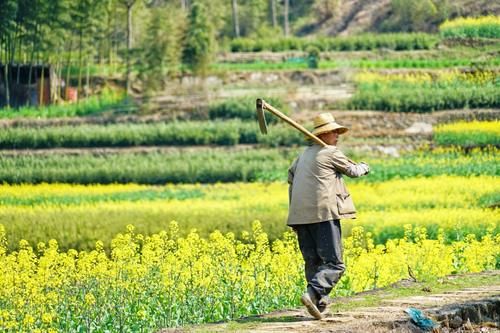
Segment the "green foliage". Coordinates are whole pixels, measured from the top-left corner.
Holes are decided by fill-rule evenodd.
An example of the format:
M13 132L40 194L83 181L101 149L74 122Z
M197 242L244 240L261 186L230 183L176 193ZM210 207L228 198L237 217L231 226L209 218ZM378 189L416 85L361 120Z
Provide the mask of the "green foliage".
M179 27L182 27L183 15L180 11L170 6L163 8L156 8L151 13L151 18L148 23L146 36L142 41L138 56L135 61L139 79L142 82L144 94L148 95L163 88L167 76L180 65L180 31Z
M410 32L415 31L431 31L440 22L447 18L450 10L449 0L423 0L419 1L409 0L391 0L391 4L392 14L389 18L383 25L383 30L394 31L406 31Z
M445 38L485 38L500 39L500 16L492 16L486 16L475 18L470 17L466 18L459 18L449 21L444 22L440 27L440 33Z
M52 205L50 204L63 205L70 205L93 204L109 202L129 202L146 201L169 200L179 200L179 201L203 197L204 193L198 189L152 188L151 189L132 191L101 194L93 194L78 196L65 195L63 196L48 196L44 195L36 196L31 196L23 198L7 196L0 196L0 204L4 205L19 206Z
M0 5L0 17L2 18L0 21L0 36L5 36L12 31L15 26L15 22L16 14L18 10L18 1L14 0L4 0Z
M497 86L493 85L487 86L474 86L452 87L454 86L440 88L436 87L429 88L412 86L404 87L370 86L361 87L347 104L347 108L351 109L368 110L376 110L398 112L430 112L438 110L470 108L496 108L500 107L500 92Z
M73 1L63 0L3 0L0 10L0 45L3 62L12 58L17 63L51 63L58 68L76 66L81 89L83 75L88 67L92 68L97 63L123 67L129 53L127 47L127 3L133 4L132 17L132 29L134 54L139 54L139 64L135 69L141 71L143 81L148 76L152 80L145 85L156 86L165 70L163 59L166 40L175 36L177 28L186 32L185 44L171 49L183 54L182 59L189 69L201 74L211 61L210 57L218 45L227 43L232 33L231 6L230 1L211 1L207 0L183 1L187 6L183 9L176 1L86 0ZM280 26L283 21L283 4L275 0L278 23L273 27L270 13L271 1L255 0L245 2L239 1L238 7L241 34L247 38L232 40L230 48L236 51L272 51L305 50L312 45L323 51L334 50L362 50L385 49L404 50L433 48L439 40L437 36L423 35L419 37L415 35L368 35L337 38L318 38L310 40L298 38L283 38ZM449 0L392 0L392 26L387 29L393 31L415 31L435 26L448 16ZM289 19L293 28L297 33L312 31L338 15L339 0L308 1L291 2ZM495 26L482 25L480 35L492 30ZM191 26L186 29L184 19L189 13ZM304 23L309 26L309 30L299 28ZM156 73L150 69L155 65L160 69Z
M104 112L113 111L127 110L134 107L125 98L124 94L120 92L105 89L101 95L90 97L88 99L80 100L79 103L62 105L51 105L40 107L22 107L18 109L0 109L0 119L5 118L18 118L22 117L29 118L44 118L63 117L86 116L99 114Z
M243 120L257 120L256 115L256 99L251 97L245 98L235 98L216 103L209 106L209 119L231 119L235 118ZM267 98L266 101L284 113L289 115L290 111L279 98ZM276 122L278 118L271 116L265 118L271 123Z
M150 153L97 154L67 155L36 155L0 156L0 179L7 183L39 183L43 182L56 183L102 184L117 183L163 184L168 183L206 183L267 180L286 180L286 170L297 153L297 149L285 149L217 150L209 151L201 150L192 152L174 151L167 153L154 152ZM370 177L356 181L377 182L395 178L426 177L437 175L459 175L463 176L484 175L500 176L500 171L497 166L500 162L498 149L491 148L485 150L466 153L460 150L447 150L428 153L422 152L407 155L403 158L391 159L366 159L372 170Z
M317 47L313 46L309 46L306 50L307 55L307 59L308 67L309 68L315 69L319 67L320 54L320 50Z
M224 101L213 104L209 106L209 119L229 119L236 118L244 120L256 120L255 99L251 98L242 99L238 98L234 98L232 99L228 99Z
M490 122L462 122L446 124L438 126L434 129L434 133L433 135L435 143L439 145L449 146L453 145L455 146L472 147L493 145L499 147L500 147L500 124L497 120Z
M443 132L441 133L435 133L434 138L435 142L439 145L457 145L469 147L472 146L478 146L495 145L500 146L500 139L499 135L492 133L463 133Z
M67 11L70 17L65 28L74 33L78 38L77 46L78 52L78 65L79 69L78 82L78 90L82 92L83 68L92 61L89 60L92 56L95 40L100 35L105 35L105 29L104 25L105 21L103 20L105 11L104 9L105 1L97 0L85 0L83 1L73 1L69 2L69 7ZM59 41L63 42L64 40L60 37Z
M265 150L255 150L233 151L217 150L211 151L201 150L193 152L174 151L167 154L156 152L145 154L136 154L132 153L95 155L54 155L38 156L34 155L0 156L0 179L8 183L27 183L56 182L90 184L132 183L153 184L178 183L202 183L248 181L254 181L258 179L258 175L269 171L280 170L284 173L291 159L287 151Z
M499 176L500 170L497 165L500 161L498 155L498 149L494 148L484 150L478 150L474 151L469 154L460 149L438 151L430 153L422 152L413 153L403 158L393 159L388 160L376 159L372 160L369 164L373 171L367 181L378 181L396 178L403 179L416 176L429 177L435 175L452 175L471 176L485 174Z
M418 33L412 33L408 34L366 34L355 36L326 38L328 37L318 37L314 39L298 38L299 37L258 39L243 38L233 39L230 46L231 52L249 52L270 51L274 52L296 50L307 50L308 47L313 46L322 51L352 51L381 49L400 50L412 50L431 49L435 47L439 40L437 36L428 34Z
M463 58L457 59L392 59L370 60L355 60L348 63L350 67L366 69L376 69L381 68L385 69L398 68L442 68L465 67L475 67L498 66L500 65L500 58L495 58L486 60L482 60Z
M143 146L180 145L212 145L261 144L271 146L288 146L304 144L303 136L298 132L285 125L272 126L267 136L261 135L256 122L243 122L236 119L228 121L201 121L145 124L123 124L95 125L35 127L13 127L4 129L0 134L0 148L15 149L32 149L64 147L68 148L91 147L120 147Z
M500 208L500 190L499 192L489 193L491 194L486 194L482 196L478 199L478 204L483 207L488 208Z
M438 69L442 68L465 67L470 67L487 68L500 65L500 57L483 59L464 57L462 58L428 59L413 59L409 58L393 59L374 59L330 60L322 59L318 66L322 69L349 68L372 69L412 68L433 68ZM301 58L291 58L278 62L269 62L259 61L239 63L219 63L211 65L211 69L216 72L241 71L264 71L287 70L299 70L308 68L307 59Z
M246 36L253 35L259 31L260 27L266 25L266 14L267 0L254 0L247 3L248 4L244 4L240 1L238 9L240 7L239 14L240 32L242 36Z
M213 64L211 68L216 72L243 71L264 71L287 70L295 70L308 69L306 61L295 61L285 60L282 62L269 62L259 61L240 63L221 63ZM330 61L328 62L322 61L321 66L323 68L337 68L336 63Z
M184 42L184 47L182 57L183 63L196 74L205 74L211 61L214 48L214 33L205 9L201 1L195 1L192 5L189 17L189 22Z

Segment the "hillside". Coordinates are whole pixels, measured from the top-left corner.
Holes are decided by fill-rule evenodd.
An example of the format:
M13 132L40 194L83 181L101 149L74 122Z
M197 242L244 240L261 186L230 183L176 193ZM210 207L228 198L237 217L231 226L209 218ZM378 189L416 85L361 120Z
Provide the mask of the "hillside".
M318 21L313 21L301 27L297 27L297 35L304 35L318 34L325 35L349 35L366 32L403 31L425 31L432 32L437 31L438 26L446 16L453 18L459 16L500 15L500 2L481 0L477 1L471 0L461 0L439 5L442 1L430 1L412 5L413 2L388 0L346 0L340 1L335 15L326 20ZM400 9L392 7L396 3L400 3Z

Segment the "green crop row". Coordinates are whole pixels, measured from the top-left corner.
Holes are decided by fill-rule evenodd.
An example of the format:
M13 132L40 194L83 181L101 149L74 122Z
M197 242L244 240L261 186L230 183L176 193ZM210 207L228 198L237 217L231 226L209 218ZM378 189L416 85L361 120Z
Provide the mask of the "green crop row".
M248 52L271 51L276 52L294 50L305 50L310 47L315 47L322 51L344 51L367 50L381 49L402 50L413 50L430 49L435 47L439 40L439 36L420 33L402 33L400 34L367 34L355 36L343 37L320 37L313 39L309 39L296 37L286 38L264 38L258 39L242 38L238 38L231 41L230 48L232 52Z
M256 99L252 97L244 97L240 98L233 98L211 104L208 111L209 115L209 119L215 120L218 119L236 119L256 121L257 120L256 113ZM291 113L281 99L272 97L270 98L266 98L266 101L278 109L285 114ZM266 117L266 120L270 123L276 122L277 117Z
M286 180L287 169L297 153L298 149L263 149L241 150L222 149L206 151L201 149L197 151L185 151L141 153L108 154L96 155L87 154L75 155L28 155L0 156L0 183L68 183L91 184L128 183L151 184L180 183L214 183L218 182ZM492 149L465 154L459 150L448 150L429 153L422 152L395 159L367 159L372 168L371 176L365 181L382 181L395 178L405 178L417 176L452 175L500 175L498 149Z
M398 68L447 68L460 67L483 66L500 66L500 58L484 60L480 60L460 58L458 59L398 59L376 60L362 60L350 62L350 67L366 69L385 68L383 69Z
M440 125L434 131L434 141L439 145L457 145L469 147L492 145L500 146L500 125L499 121L485 121L483 122L477 121L471 122L462 122Z
M487 38L500 39L500 16L495 16L491 15L476 18L472 17L460 17L453 20L444 22L440 27L441 35L445 38Z
M39 107L27 106L16 109L0 109L0 119L5 118L9 119L22 117L31 118L43 118L66 117L84 116L100 114L108 111L125 110L134 109L135 107L129 103L124 94L116 91L106 90L99 96L94 96L81 100L77 103L56 105L57 104Z
M78 155L48 155L0 156L0 183L38 183L45 182L54 183L58 182L67 183L93 184L100 183L104 184L117 183L161 184L170 183L204 183L246 181L253 181L259 179L261 174L285 169L290 161L281 152L274 150L249 150L243 151L217 150L211 151L201 150L193 152L172 152L165 154L157 152L144 154L138 153L111 154L93 155L88 154Z
M254 61L256 62L232 63L220 63L214 64L211 68L215 70L220 72L239 71L261 71L292 70L304 70L308 68L306 61L294 62L290 62L286 61L280 62L272 62ZM336 66L334 62L329 62L327 68L335 68Z
M158 189L157 188L143 189L135 191L106 193L100 194L91 194L83 196L69 195L47 195L33 196L17 197L0 195L0 205L19 206L54 205L76 205L111 202L129 202L146 201L169 200L176 200L181 201L191 199L201 198L205 195L200 189L178 189L166 187Z
M450 86L446 87L432 86L420 86L409 84L405 86L395 86L364 84L359 86L355 94L346 104L347 109L370 110L376 110L398 112L430 112L438 110L472 108L496 108L500 107L500 90L498 86L493 84L481 86Z
M13 149L32 149L64 147L68 148L91 147L115 147L169 145L206 145L210 144L223 145L250 144L261 144L271 146L283 145L287 146L301 144L305 142L303 135L282 124L270 126L268 135L261 135L257 122L244 122L237 120L230 120L226 121L199 121L164 123L138 124L83 125L77 126L56 126L36 128L32 127L12 127L3 129L0 133L0 148Z
M304 137L299 133L282 124L270 125L268 135L262 135L256 122L243 122L239 120L230 120L222 121L215 121L200 121L165 123L121 124L95 125L32 127L12 127L4 128L0 133L0 148L9 149L71 148L94 147L115 147L177 145L210 145L259 144L265 146L288 146L301 145L305 143ZM439 145L479 146L500 144L500 134L498 130L498 122L466 122L464 123L443 125L436 128L434 135L435 142ZM415 110L417 106L411 107L403 106L409 110ZM423 106L420 100L418 108Z
M466 67L477 67L500 66L500 59L496 58L492 59L482 60L460 58L458 59L393 59L361 60L341 61L325 60L321 59L318 64L318 68L323 69L348 68L373 69L410 68L443 68ZM298 61L268 62L261 61L240 63L218 63L213 65L212 68L219 71L245 71L298 70L307 69L307 63L305 58Z

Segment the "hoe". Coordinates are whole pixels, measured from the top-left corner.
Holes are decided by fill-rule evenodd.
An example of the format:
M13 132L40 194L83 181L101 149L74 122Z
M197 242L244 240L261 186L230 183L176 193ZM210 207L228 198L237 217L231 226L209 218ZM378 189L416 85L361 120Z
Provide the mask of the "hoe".
M317 143L324 147L328 146L322 140L313 134L305 128L266 102L262 99L256 99L256 111L260 129L263 134L267 134L267 124L264 111L265 109L292 126Z
M264 109L270 112L287 123L301 132L312 140L317 143L323 147L328 145L320 139L305 128L266 102L262 99L256 99L256 111L260 129L262 134L267 134L267 124ZM357 163L351 160L352 159L347 159L352 165Z

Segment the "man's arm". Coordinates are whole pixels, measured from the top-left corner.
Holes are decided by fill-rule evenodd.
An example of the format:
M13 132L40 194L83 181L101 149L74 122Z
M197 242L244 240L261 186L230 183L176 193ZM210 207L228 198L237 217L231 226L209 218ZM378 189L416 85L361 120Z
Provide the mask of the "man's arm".
M347 175L349 177L353 178L360 177L369 173L370 169L369 165L364 162L356 163L347 158L340 150L336 149L334 152L333 159L332 159L334 167L343 174Z

